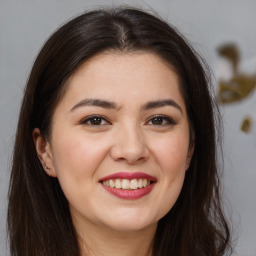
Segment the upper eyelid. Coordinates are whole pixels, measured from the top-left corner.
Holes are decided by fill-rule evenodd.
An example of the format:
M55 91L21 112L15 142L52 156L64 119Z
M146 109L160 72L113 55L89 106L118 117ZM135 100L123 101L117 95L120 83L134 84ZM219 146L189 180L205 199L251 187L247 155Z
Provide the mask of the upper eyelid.
M172 117L166 115L160 114L155 114L157 115L150 116L147 120L146 122L148 122L153 119L159 117L170 121L174 123L176 123Z

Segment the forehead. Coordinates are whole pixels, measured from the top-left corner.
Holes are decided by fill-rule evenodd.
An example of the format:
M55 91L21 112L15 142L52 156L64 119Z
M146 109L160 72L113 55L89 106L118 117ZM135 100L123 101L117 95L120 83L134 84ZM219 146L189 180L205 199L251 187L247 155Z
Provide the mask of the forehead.
M75 73L71 76L67 90L63 98L67 100L77 101L84 97L95 98L103 98L107 100L116 101L120 103L124 103L133 99L133 103L135 104L137 100L142 101L164 99L168 97L172 97L179 101L183 101L183 98L180 92L178 75L174 72L174 68L155 54L142 52L123 53L117 52L104 52L93 57L81 65Z

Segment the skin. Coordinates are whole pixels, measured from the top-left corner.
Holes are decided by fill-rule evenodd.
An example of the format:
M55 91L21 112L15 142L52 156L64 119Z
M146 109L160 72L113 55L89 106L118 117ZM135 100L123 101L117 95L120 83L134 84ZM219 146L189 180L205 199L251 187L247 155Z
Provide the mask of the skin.
M81 250L91 255L150 255L151 245L156 229L158 221L171 209L178 197L183 184L185 173L188 168L193 152L193 147L189 147L189 125L184 100L179 89L178 77L171 67L154 54L146 53L121 53L105 52L94 57L82 65L71 77L68 89L58 105L53 115L52 132L50 142L41 136L39 128L34 130L33 135L38 155L43 165L48 166L45 170L50 176L57 177L70 205L71 216L80 237ZM123 172L143 172L155 177L157 181L150 193L136 200L121 199L111 194L105 190L99 180L103 177L114 173ZM114 103L115 108L81 104L84 99L99 99ZM166 100L173 100L177 105L167 105L144 109L147 102ZM95 126L86 117L93 115L104 117ZM154 115L161 115L157 122Z

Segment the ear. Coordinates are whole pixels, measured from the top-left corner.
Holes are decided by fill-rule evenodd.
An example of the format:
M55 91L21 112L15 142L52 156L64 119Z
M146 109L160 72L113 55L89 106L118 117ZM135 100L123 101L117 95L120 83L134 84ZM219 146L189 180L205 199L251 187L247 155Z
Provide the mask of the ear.
M52 177L56 177L56 173L53 162L53 157L51 147L49 141L41 134L39 129L37 128L35 128L32 133L32 135L34 143L37 153L39 159L43 167L43 168L48 175Z
M190 165L191 160L193 156L194 150L194 143L190 145L189 146L186 162L186 169L187 171Z

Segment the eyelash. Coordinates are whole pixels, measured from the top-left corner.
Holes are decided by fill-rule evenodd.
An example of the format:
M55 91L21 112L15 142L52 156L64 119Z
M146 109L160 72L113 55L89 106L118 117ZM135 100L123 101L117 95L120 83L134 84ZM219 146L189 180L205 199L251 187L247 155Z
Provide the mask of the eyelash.
M146 123L146 124L154 126L168 126L175 125L176 123L173 119L164 115L153 115L155 116L151 116L149 120ZM111 121L110 123L105 117L98 115L93 115L87 117L81 121L81 124L86 125L92 126L111 125ZM154 121L160 122L160 124L153 124ZM94 124L91 122L96 122L94 121L99 122L98 124ZM102 124L103 120L106 123ZM151 121L151 125L150 123Z

